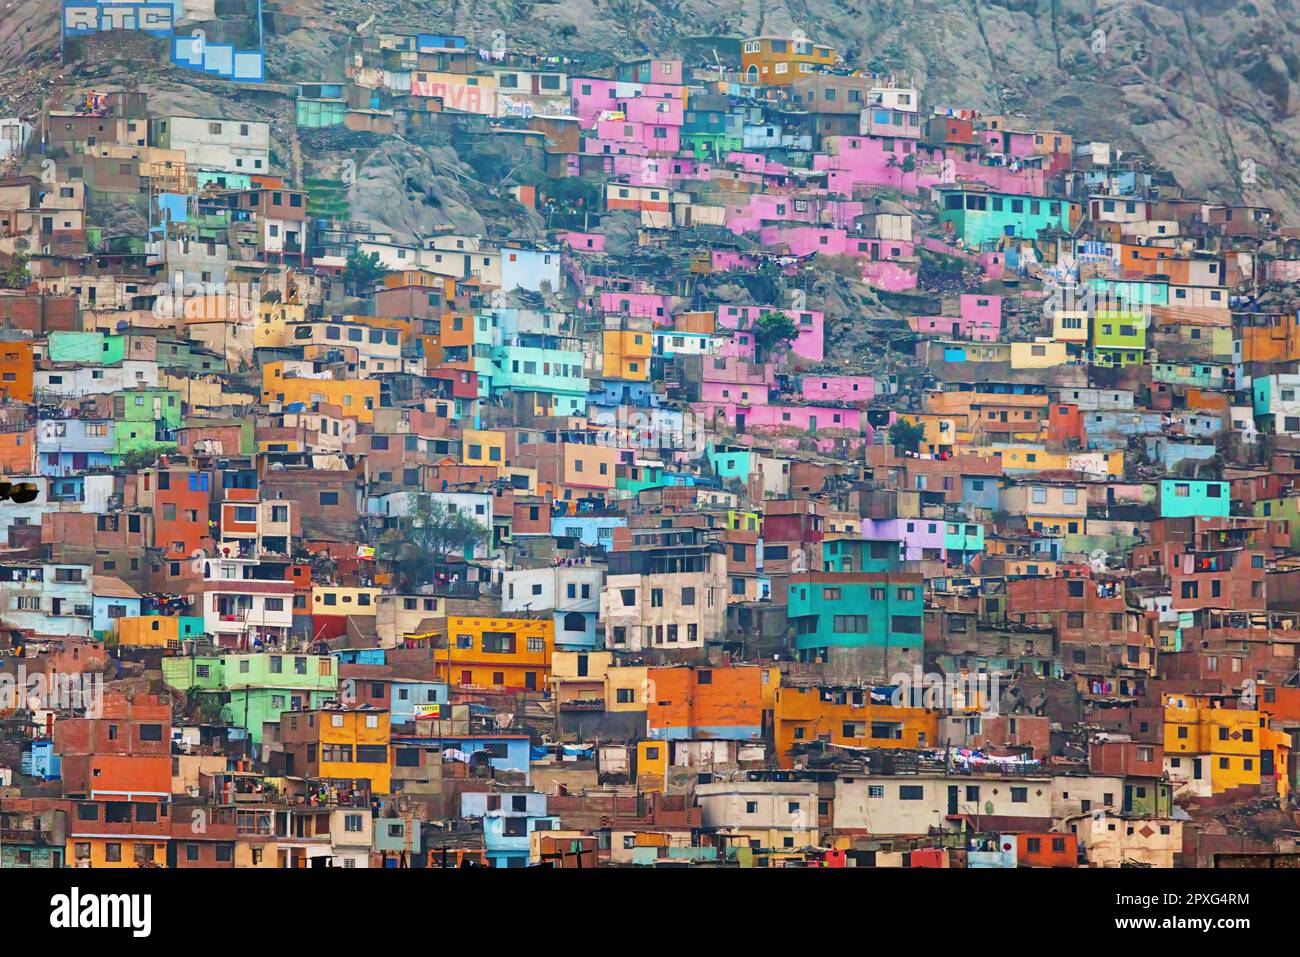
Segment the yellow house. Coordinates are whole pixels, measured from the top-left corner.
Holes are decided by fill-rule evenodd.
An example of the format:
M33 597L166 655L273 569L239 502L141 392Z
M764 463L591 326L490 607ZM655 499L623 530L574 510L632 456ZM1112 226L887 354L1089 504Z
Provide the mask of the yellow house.
M119 645L123 647L145 647L178 648L180 639L178 626L179 618L175 616L150 615L119 618L116 622L116 636Z
M353 587L317 585L312 587L311 604L311 613L317 615L326 615L367 617L376 615L379 598L383 589L371 587L357 588Z
M68 866L113 869L138 868L151 862L158 866L166 866L167 854L167 840L163 838L134 837L125 833L120 836L94 836L76 835L68 838L65 849L65 860Z
M1221 696L1166 692L1163 696L1164 713L1164 748L1166 767L1171 779L1199 795L1219 794L1237 787L1259 787L1265 773L1276 777L1279 796L1285 799L1288 788L1287 762L1290 740L1284 733L1270 729L1268 714L1259 711L1220 707Z
M644 666L611 666L605 671L606 689L606 710L612 712L645 712L647 707L648 689L648 668Z
M1010 352L1010 364L1012 369L1037 369L1055 367L1066 363L1068 358L1067 343L1044 338L1038 338L1031 342L1012 342Z
M343 780L369 780L372 793L386 794L391 792L390 760L389 753L391 723L388 712L380 709L340 710L331 709L283 713L280 720L280 735L286 751L294 757L295 772L312 778Z
M607 708L606 689L606 674L613 657L611 652L581 651L554 651L552 655L551 685L556 708L560 711L603 711Z
M779 686L774 689L774 735L777 758L783 768L793 768L792 747L820 740L841 746L912 749L933 747L938 739L938 712L924 708L897 707L887 704L871 704L870 688L825 689L831 694L830 700L823 700L823 688Z
M830 67L836 63L836 51L832 47L815 43L802 36L757 36L744 40L742 47L741 68L744 82L766 86L784 86L805 75L815 72L818 67Z
M636 781L639 791L662 792L667 775L669 742L656 740L641 740L637 742L636 757Z
M995 457L1001 459L1003 470L1046 471L1073 471L1100 476L1122 476L1124 469L1124 453L1118 450L1057 453L1050 452L1041 446L1022 444L1015 445L975 446L964 449L966 453L983 457Z
M952 451L957 435L954 419L947 416L924 414L900 415L898 418L911 424L921 426L924 431L924 435L919 445L919 452L927 454L935 454L946 451Z
M648 381L649 370L653 336L647 331L637 330L606 330L603 335L603 378L637 381Z
M461 464L468 466L482 466L503 467L505 458L505 436L504 432L470 429L465 429L462 433L462 451Z
M461 687L538 691L543 690L550 682L554 636L553 618L537 619L449 616L446 620L446 641L436 641L434 654L436 678Z
M272 302L263 301L259 304L258 317L254 335L254 346L260 348L286 347L293 344L289 326L306 321L306 305L298 303Z
M1055 310L1052 317L1052 338L1063 343L1086 343L1089 335L1089 316L1087 310Z
M262 403L278 402L283 405L302 403L309 406L318 403L326 403L340 407L346 416L355 417L358 422L369 424L373 422L374 414L380 403L380 383L378 379L352 380L310 379L285 374L284 362L272 362L263 367Z

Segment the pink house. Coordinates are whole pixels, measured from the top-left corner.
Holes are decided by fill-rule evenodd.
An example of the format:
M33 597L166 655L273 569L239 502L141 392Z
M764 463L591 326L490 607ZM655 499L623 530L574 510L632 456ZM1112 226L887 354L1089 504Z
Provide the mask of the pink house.
M712 250L711 255L711 270L716 271L726 271L736 269L752 269L756 264L757 260L753 257L737 252L725 250Z
M600 294L600 307L606 314L613 314L653 318L655 325L671 325L673 308L671 295L631 292L608 291Z
M919 334L968 339L973 341L990 342L998 340L1002 326L1001 309L1001 297L975 294L962 294L959 301L960 315L956 317L932 316L909 316L909 325Z
M801 393L804 400L809 402L830 401L867 404L874 397L876 388L875 379L869 376L813 376L805 375L801 382Z
M980 254L980 262L985 280L1001 280L1006 272L1005 255L1002 251L993 251Z
M560 241L576 250L588 252L605 252L605 234L594 233L566 232L559 236Z
M878 105L874 105L862 110L859 132L865 135L881 137L893 137L913 139L919 139L922 134L921 116L914 112L893 109Z
M978 162L978 151L971 149L967 160L967 148L959 147L947 151L939 147L929 147L906 139L865 136L833 136L826 138L827 153L813 155L813 170L846 171L848 176L828 176L828 189L842 195L851 195L856 185L888 186L913 194L936 185L947 183L972 182L983 183L996 190L1009 193L1044 195L1045 170L1035 167L1025 167L1015 170L1008 166L988 166ZM912 171L904 171L903 166L909 156L914 157Z
M1012 157L1021 158L1035 155L1036 151L1034 140L1034 133L1010 132L998 130L979 130L976 135L994 151L1003 153L1006 146L1005 154Z
M705 403L726 404L751 404L766 405L770 400L771 389L768 385L705 381L701 383L700 393L701 401Z
M719 327L724 329L749 330L764 312L780 312L792 319L799 331L791 346L791 352L810 361L821 361L823 357L823 333L824 317L822 312L778 308L769 306L740 306L719 306L717 317ZM750 354L752 355L753 343L750 339ZM739 332L735 339L746 334Z
M766 176L783 176L788 175L789 169L786 165L771 161L765 154L739 151L732 151L726 155L726 164L738 167L743 171L760 174Z
M819 406L752 405L747 406L742 403L713 403L701 402L692 404L693 409L711 421L720 417L730 426L738 430L749 428L760 430L792 429L810 432L846 431L860 435L864 419L861 409Z
M709 382L771 387L775 381L773 369L769 363L757 364L734 357L719 357L704 363L702 381Z
M570 82L574 113L584 128L590 128L603 111L616 111L618 100L629 100L635 98L684 100L685 88L679 84L649 83L645 84L612 80L603 78L573 77Z
M584 152L591 153L646 155L651 154L675 154L680 148L681 123L675 125L638 122L629 120L608 119L598 121L596 125L597 139L583 138Z
M683 126L684 102L680 97L638 97L617 99L615 110L621 110L625 115L627 122L656 126Z
M694 178L694 160L674 158L630 152L611 156L607 164L607 171L615 180L626 180L629 184L641 186L649 185L675 187L685 180ZM599 142L588 139L587 144Z
M784 246L790 255L801 257L818 253L824 255L846 255L847 234L844 229L811 226L772 226L763 228L760 232L760 239L764 246Z

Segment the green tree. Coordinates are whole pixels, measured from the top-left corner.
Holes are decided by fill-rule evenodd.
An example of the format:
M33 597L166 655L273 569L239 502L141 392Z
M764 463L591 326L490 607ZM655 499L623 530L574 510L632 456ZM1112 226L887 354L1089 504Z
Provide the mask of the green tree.
M890 441L896 451L919 452L920 444L924 438L925 432L923 426L909 422L903 419L897 419L890 428L889 433Z
M380 263L380 258L378 252L366 254L355 246L348 256L345 269L345 282L350 292L359 294L369 291L389 270Z
M784 312L764 311L755 322L753 329L757 353L756 358L762 361L777 345L790 343L798 334L798 327L793 319Z
M0 288L11 289L24 289L31 281L31 276L28 270L29 257L21 254L16 254L6 257L0 257Z
M406 535L385 535L380 542L382 556L391 563L405 587L415 587L432 582L438 570L453 557L467 557L477 545L487 540L489 530L467 513L452 510L442 501L430 501L427 496L422 496L408 517Z

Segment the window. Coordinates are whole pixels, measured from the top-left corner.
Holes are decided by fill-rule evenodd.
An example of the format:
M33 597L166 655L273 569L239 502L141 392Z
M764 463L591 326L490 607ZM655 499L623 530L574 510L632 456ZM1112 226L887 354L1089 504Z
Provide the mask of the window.
M899 801L916 801L923 800L924 796L924 786L918 785L899 785Z

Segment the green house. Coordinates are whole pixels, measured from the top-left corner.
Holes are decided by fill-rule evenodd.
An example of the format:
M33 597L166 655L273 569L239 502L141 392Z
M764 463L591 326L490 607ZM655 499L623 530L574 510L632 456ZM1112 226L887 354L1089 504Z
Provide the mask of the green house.
M1286 521L1290 530L1290 546L1292 550L1300 551L1300 498L1293 496L1257 501L1253 505L1254 517L1278 521Z
M113 393L114 425L113 432L114 445L112 453L120 457L139 451L166 451L176 449L175 430L180 426L182 402L179 391L159 388L142 388Z
M80 365L114 365L122 362L125 352L124 336L96 332L53 331L48 335L47 358L54 363L76 363Z
M277 722L284 711L316 708L340 695L337 662L332 656L304 655L269 652L257 653L163 658L162 667L165 684L182 693L196 688L202 702L225 722L246 729L253 744L261 744L264 722Z
M1119 368L1141 364L1145 357L1147 324L1144 314L1136 310L1098 312L1092 320L1093 340L1093 361L1095 365Z

